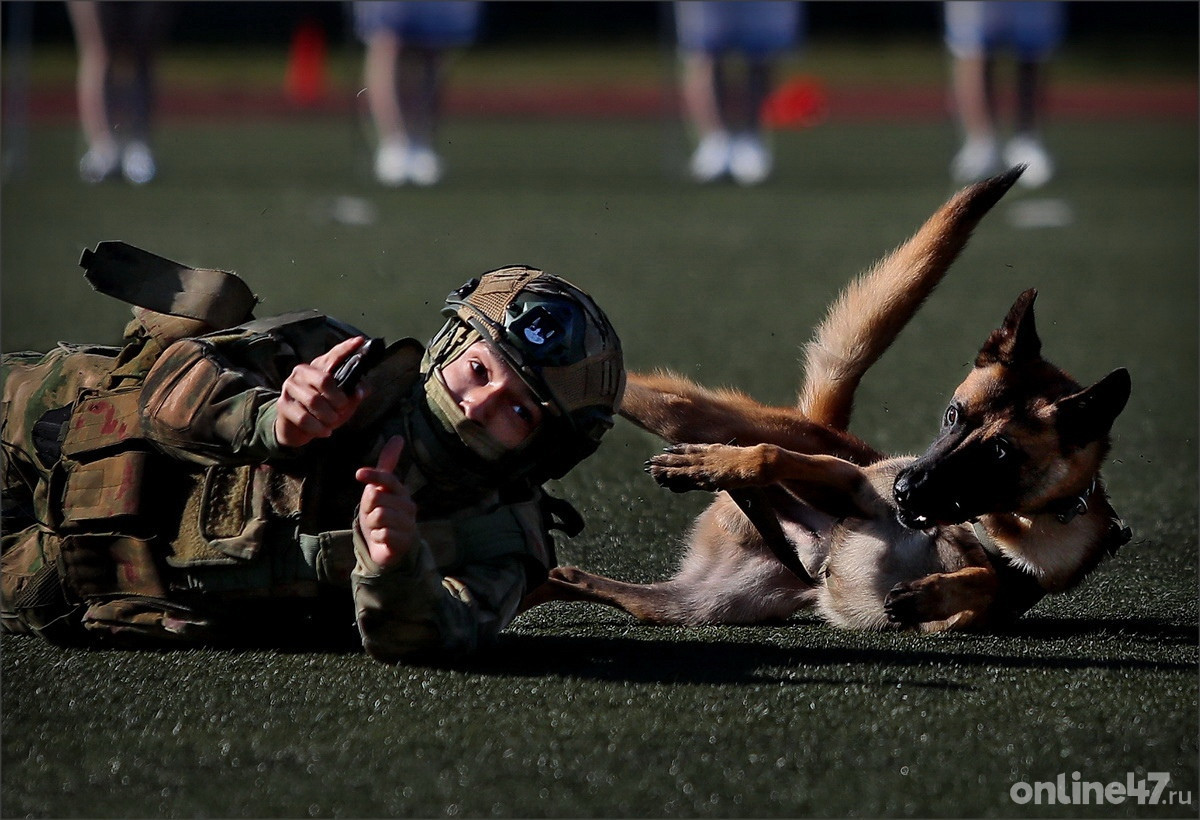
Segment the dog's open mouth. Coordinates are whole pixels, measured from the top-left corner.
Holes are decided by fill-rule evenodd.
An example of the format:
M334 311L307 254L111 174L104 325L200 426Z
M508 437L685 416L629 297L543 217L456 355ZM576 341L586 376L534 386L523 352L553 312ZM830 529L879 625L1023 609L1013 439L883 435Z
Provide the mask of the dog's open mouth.
M953 525L962 523L972 518L959 502L951 502L953 509L946 509L924 512L918 512L903 505L897 505L897 517L901 524L909 529L925 530L935 526Z
M914 513L903 508L897 508L897 518L904 527L917 530L924 530L933 526L934 522L931 518L917 513Z

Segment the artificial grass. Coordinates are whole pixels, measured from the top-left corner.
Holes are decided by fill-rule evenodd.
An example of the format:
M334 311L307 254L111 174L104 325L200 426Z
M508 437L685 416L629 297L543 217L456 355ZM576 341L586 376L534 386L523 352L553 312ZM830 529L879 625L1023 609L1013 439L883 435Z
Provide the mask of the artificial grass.
M861 386L853 430L886 450L919 450L934 435L942 406L981 343L1021 289L1039 286L1038 319L1046 355L1089 383L1118 365L1132 371L1134 395L1118 423L1107 484L1135 539L1076 592L1044 601L1013 629L997 635L877 635L834 631L807 617L756 627L652 628L600 607L552 604L521 616L498 648L463 666L384 667L357 653L281 650L73 651L21 639L3 639L2 809L5 816L1190 816L1196 805L1019 806L1009 798L1012 784L1072 775L1104 783L1166 771L1173 790L1197 792L1197 135L1195 123L1058 123L1047 133L1062 173L1045 191L1012 194L984 222L953 273ZM437 189L383 191L371 185L356 124L307 120L163 128L159 180L144 188L80 185L75 178L76 136L70 129L36 128L27 176L5 183L0 204L3 349L44 348L57 339L115 341L127 310L89 291L74 264L82 247L117 237L187 263L237 269L264 299L260 314L316 305L375 334L429 336L443 295L472 274L507 263L531 263L565 275L597 296L621 332L632 368L673 367L706 383L735 385L768 402L789 402L798 382L798 348L842 283L913 230L952 190L944 175L954 136L948 124L832 126L777 135L778 177L759 189L696 188L681 181L682 138L660 122L471 121L446 128L449 178ZM687 524L707 499L659 491L639 467L661 444L621 422L595 457L554 487L583 510L589 528L559 548L562 561L639 582L669 575ZM1028 230L1013 227L1022 207L1050 200L1070 210L1070 225ZM374 212L371 225L334 220L345 196Z

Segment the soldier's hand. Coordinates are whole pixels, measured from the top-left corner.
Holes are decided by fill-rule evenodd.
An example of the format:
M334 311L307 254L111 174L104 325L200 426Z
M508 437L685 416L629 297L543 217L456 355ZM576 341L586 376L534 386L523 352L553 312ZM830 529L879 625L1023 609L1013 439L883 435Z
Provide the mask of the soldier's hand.
M365 337L355 337L343 341L309 363L297 365L283 384L277 404L277 413L274 428L276 439L280 445L293 448L303 446L315 439L327 437L351 418L366 394L366 387L360 384L349 397L337 385L332 376L338 365L366 341Z
M416 538L416 520L417 508L408 490L394 472L404 447L404 438L396 435L386 443L374 468L364 467L356 471L356 479L366 485L363 491L359 508L359 528L367 543L369 553L373 561L381 567L387 567L409 554Z

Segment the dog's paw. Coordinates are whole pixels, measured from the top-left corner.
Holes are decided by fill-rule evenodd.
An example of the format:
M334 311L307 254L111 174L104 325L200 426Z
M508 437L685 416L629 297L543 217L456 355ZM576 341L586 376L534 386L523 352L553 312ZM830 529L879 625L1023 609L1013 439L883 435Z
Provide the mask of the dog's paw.
M926 590L917 583L902 582L895 585L887 594L884 601L884 610L890 624L902 626L914 626L925 620L924 611L927 597Z
M706 456L712 449L721 445L687 444L678 444L665 448L662 453L651 458L644 465L645 469L660 486L678 493L699 490L713 491L720 488L716 478L706 465Z

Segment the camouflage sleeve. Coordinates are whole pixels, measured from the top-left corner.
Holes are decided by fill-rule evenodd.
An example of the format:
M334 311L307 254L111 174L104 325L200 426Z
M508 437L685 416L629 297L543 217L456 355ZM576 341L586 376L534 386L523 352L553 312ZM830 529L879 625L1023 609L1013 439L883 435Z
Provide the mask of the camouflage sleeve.
M162 353L147 375L138 405L145 434L173 456L204 464L242 464L263 461L295 454L277 443L274 434L275 407L283 381L295 365L319 355L346 335L329 322L308 320L265 331L237 330L178 341Z
M453 532L451 544L438 544L441 527L429 527L430 540L423 537L408 559L384 570L371 560L361 533L355 528L356 567L351 577L358 625L366 652L382 662L396 662L417 654L465 655L490 642L511 622L528 587L531 570L545 572L549 559L535 503L503 506L488 514L457 520L445 528L445 536ZM453 562L450 568L439 567L439 555Z

